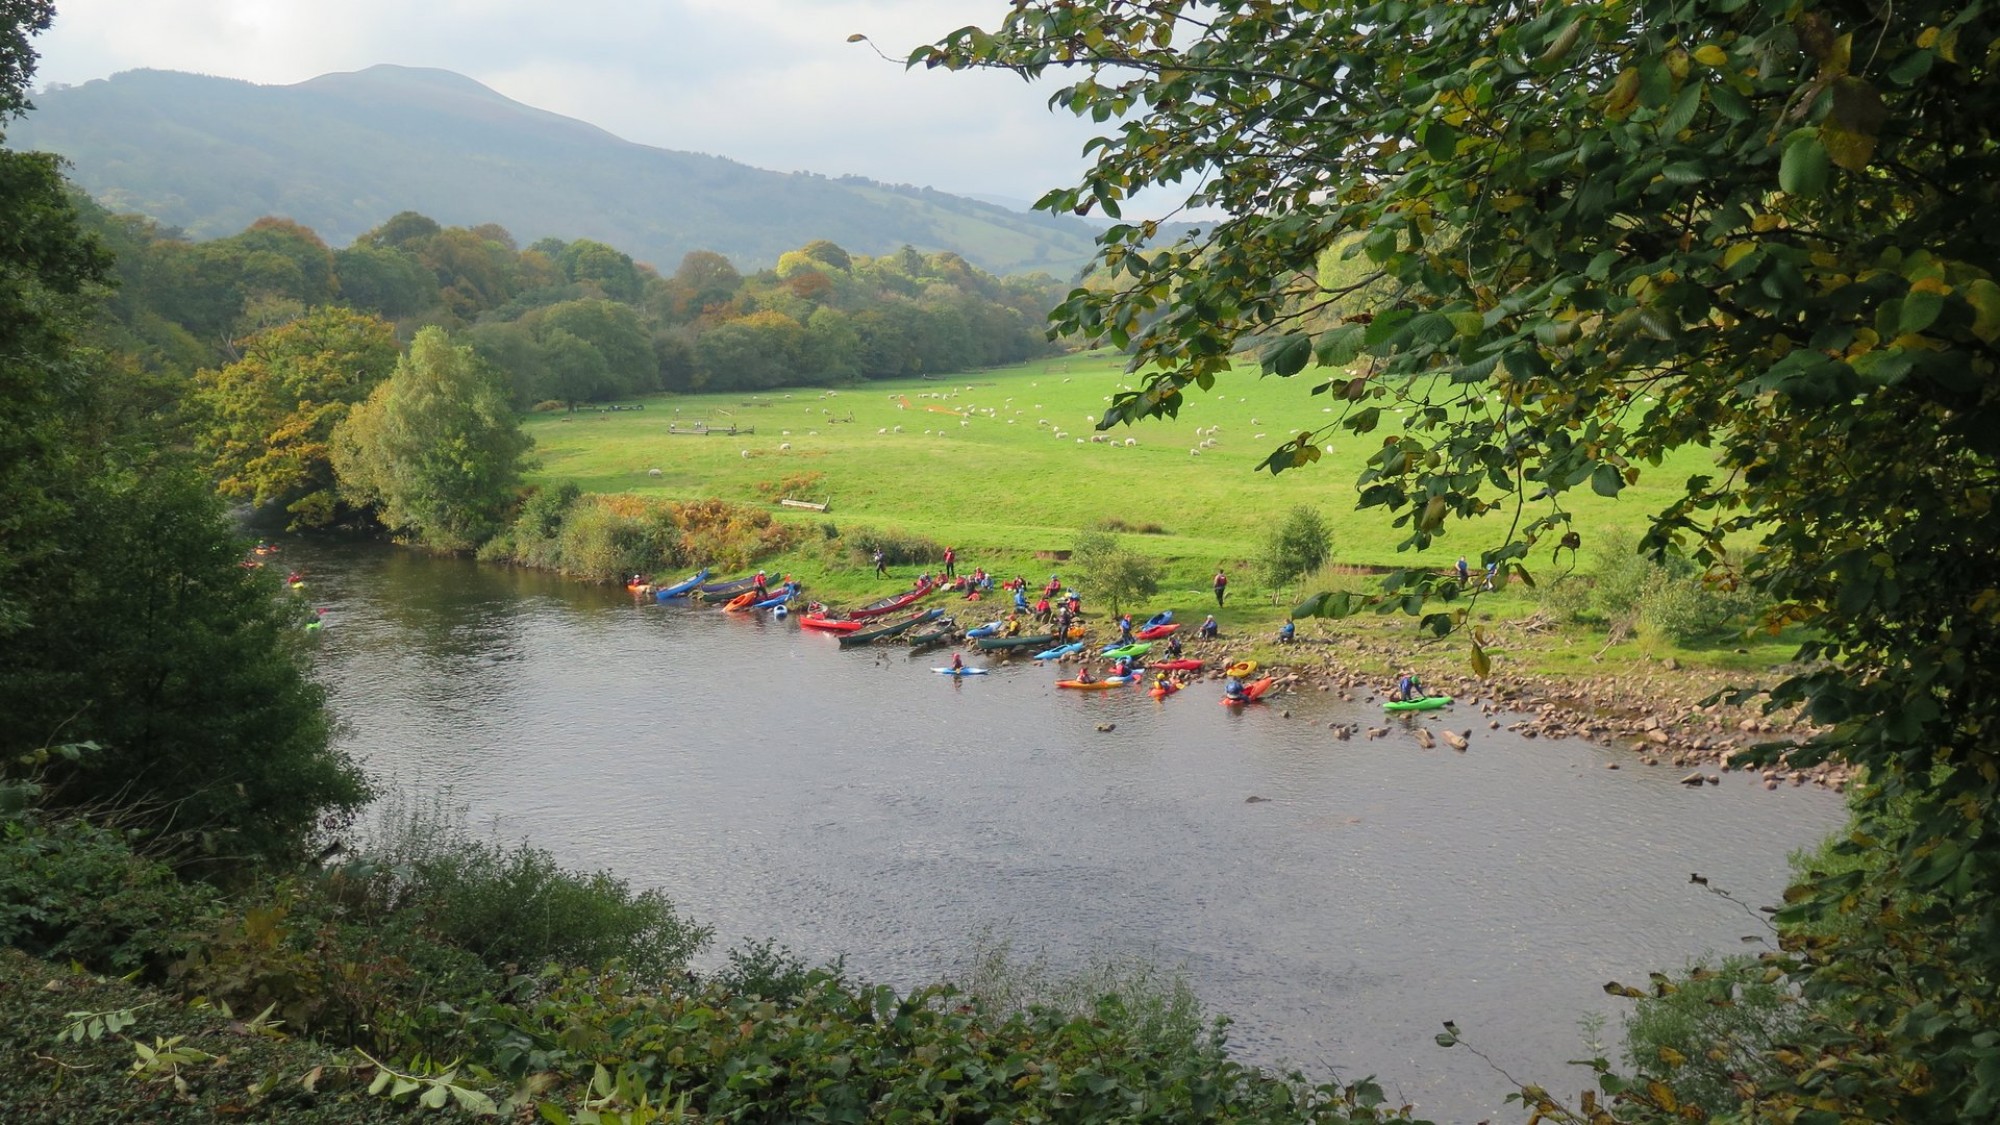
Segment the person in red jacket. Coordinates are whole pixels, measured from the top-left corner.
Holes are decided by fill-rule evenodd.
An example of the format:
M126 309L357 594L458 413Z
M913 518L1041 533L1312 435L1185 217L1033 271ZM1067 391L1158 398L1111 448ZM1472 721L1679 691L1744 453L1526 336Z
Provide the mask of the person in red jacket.
M1226 573L1219 567L1212 581L1214 593L1218 607L1222 606L1228 581Z

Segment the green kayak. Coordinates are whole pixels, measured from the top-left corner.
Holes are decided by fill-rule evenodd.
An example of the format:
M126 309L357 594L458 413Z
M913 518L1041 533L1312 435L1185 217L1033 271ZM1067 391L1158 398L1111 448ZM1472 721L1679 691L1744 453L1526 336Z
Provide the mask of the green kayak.
M1383 704L1385 711L1416 711L1440 708L1453 703L1452 697L1444 695L1429 696L1407 701L1388 701Z

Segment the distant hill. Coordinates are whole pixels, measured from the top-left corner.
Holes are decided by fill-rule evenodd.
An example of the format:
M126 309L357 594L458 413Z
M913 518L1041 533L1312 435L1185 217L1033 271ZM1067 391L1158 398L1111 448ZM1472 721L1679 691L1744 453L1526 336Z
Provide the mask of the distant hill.
M471 79L448 71L383 65L280 87L169 71L139 70L39 94L34 112L7 129L10 146L61 153L73 163L72 178L114 210L140 212L200 238L234 234L262 215L289 216L339 247L400 211L415 210L448 225L501 224L523 245L544 237L596 239L670 273L689 250L714 249L749 269L770 265L784 252L823 237L859 254L880 255L908 244L927 251L952 250L988 271L1072 273L1090 257L1093 227L1079 219L1032 214L927 189L757 169L725 158L632 144L590 124L515 102Z

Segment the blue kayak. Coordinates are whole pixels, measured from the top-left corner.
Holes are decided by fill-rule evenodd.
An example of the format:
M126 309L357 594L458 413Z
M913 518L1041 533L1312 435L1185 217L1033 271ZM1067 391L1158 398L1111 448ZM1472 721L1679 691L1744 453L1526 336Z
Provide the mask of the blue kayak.
M754 609L769 608L782 605L791 600L798 593L797 589L787 586L778 594L764 600L752 603L749 608Z
M1004 621L995 621L966 631L966 637L973 639L996 636L1004 626Z
M1147 620L1139 629L1147 629L1162 626L1172 622L1174 615L1174 610L1167 610L1155 615Z
M709 569L704 568L692 577L680 583L660 589L655 592L656 599L662 602L685 595L707 580L710 573Z
M1069 654L1080 652L1086 647L1086 642L1076 642L1052 648L1035 654L1033 658L1037 660L1043 660L1056 659Z
M988 670L984 668L963 667L959 668L940 667L932 669L936 673L949 676L967 676L987 674Z

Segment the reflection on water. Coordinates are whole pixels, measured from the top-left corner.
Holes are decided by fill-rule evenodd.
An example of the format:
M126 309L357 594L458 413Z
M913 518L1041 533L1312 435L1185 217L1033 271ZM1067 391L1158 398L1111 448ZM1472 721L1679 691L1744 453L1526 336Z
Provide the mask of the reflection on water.
M1586 1079L1561 1064L1582 1053L1581 1017L1619 1011L1600 985L1678 966L1701 951L1737 952L1762 927L1741 908L1688 883L1694 871L1752 903L1776 899L1788 850L1811 843L1839 822L1840 799L1821 790L1764 791L1745 778L1688 790L1671 770L1603 769L1613 751L1477 729L1469 753L1419 749L1408 736L1339 742L1329 722L1380 722L1380 711L1314 694L1236 712L1207 684L1157 703L1140 692L1058 692L1052 670L1019 661L966 681L930 673L950 656L839 650L831 637L700 608L661 607L533 574L377 549L299 543L286 547L288 564L310 567L310 596L329 609L321 667L353 751L376 772L422 795L448 787L479 823L665 891L729 944L768 935L815 959L843 954L857 976L909 986L954 970L982 932L1064 964L1134 952L1184 966L1205 1002L1235 1019L1231 1037L1244 1057L1354 1078L1371 1072L1438 1120L1473 1120L1499 1111L1506 1084L1466 1052L1437 1049L1431 1039L1446 1018L1510 1072L1562 1090ZM1448 710L1411 721L1466 728L1473 716Z

